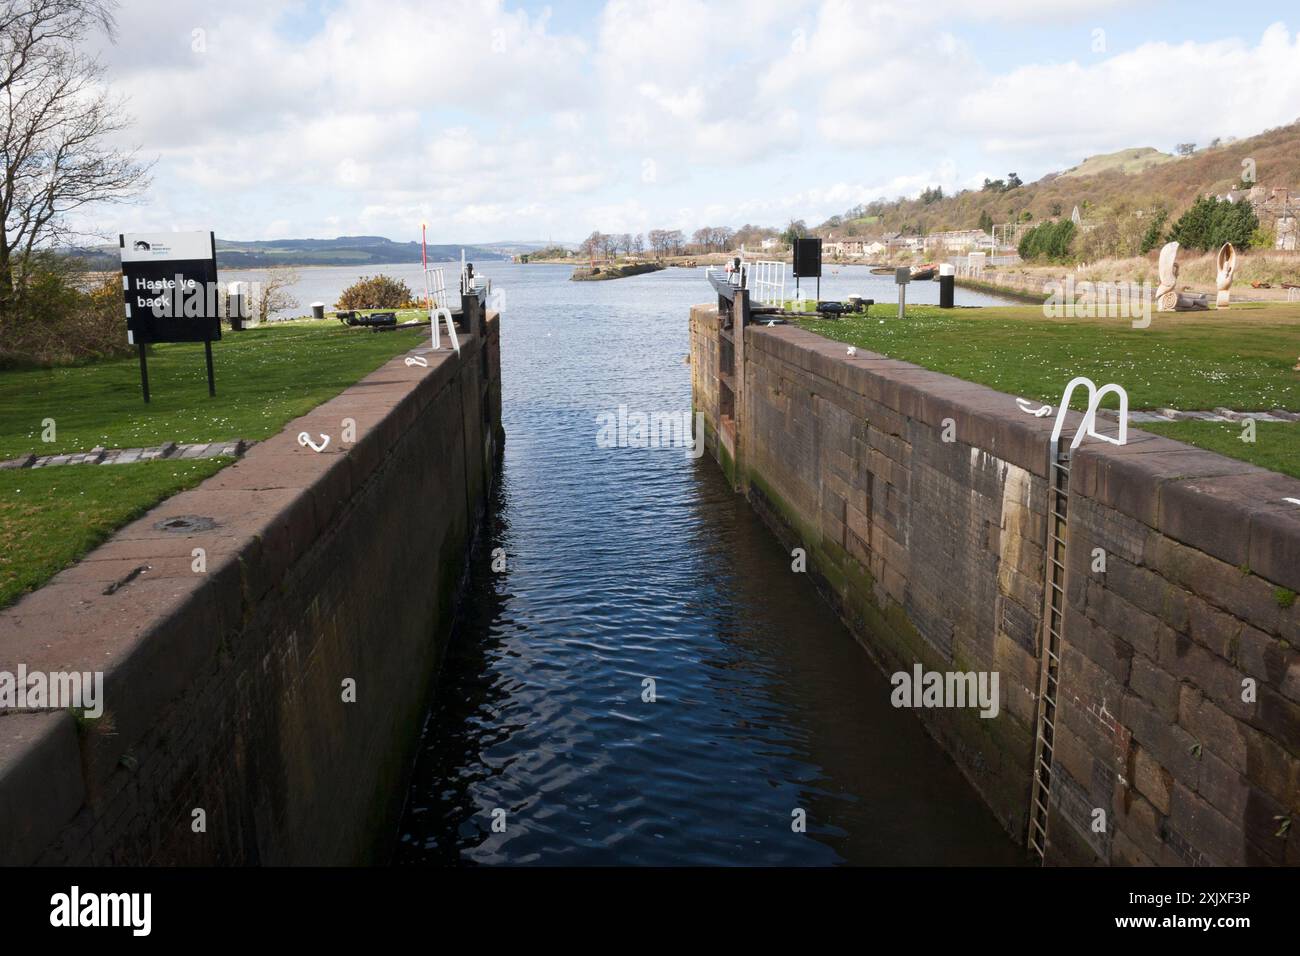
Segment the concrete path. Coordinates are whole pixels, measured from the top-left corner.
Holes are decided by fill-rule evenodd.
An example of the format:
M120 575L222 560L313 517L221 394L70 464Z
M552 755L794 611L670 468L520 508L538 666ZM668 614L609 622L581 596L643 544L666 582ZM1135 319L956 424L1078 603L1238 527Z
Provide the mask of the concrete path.
M120 449L106 449L98 447L88 452L70 453L46 456L29 455L19 458L0 462L0 469L37 468L65 465L96 464L102 465L125 464L155 460L199 459L225 456L240 458L253 443L240 439L230 441L198 444L179 444L171 442L155 447Z

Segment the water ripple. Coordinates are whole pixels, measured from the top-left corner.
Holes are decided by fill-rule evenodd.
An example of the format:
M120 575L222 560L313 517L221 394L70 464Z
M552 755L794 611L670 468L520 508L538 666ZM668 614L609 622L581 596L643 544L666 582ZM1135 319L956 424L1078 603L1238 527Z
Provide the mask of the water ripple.
M569 283L563 267L493 267L494 279L508 289L510 309L501 325L506 452L486 545L475 558L469 595L424 728L394 859L400 864L810 865L1017 862L1021 855L911 714L888 705L889 685L746 506L729 491L715 466L676 449L599 449L596 416L624 404L646 413L690 410L687 309L709 295L697 272L672 271L601 284ZM508 572L492 574L490 551L500 546L507 554ZM794 809L807 811L807 833L791 830ZM642 700L646 679L654 681L655 702ZM503 810L505 832L494 832L494 812Z

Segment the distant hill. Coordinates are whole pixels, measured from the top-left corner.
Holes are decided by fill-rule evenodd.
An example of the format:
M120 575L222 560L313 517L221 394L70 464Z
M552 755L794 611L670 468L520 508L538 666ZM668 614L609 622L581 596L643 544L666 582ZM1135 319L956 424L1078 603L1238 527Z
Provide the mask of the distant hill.
M978 227L983 212L997 225L1015 221L1038 221L1069 214L1077 204L1087 218L1091 210L1118 209L1136 211L1166 208L1172 221L1200 195L1226 193L1242 180L1244 160L1253 160L1258 186L1300 188L1300 121L1247 138L1200 149L1188 156L1173 157L1147 146L1089 158L1066 172L1049 174L1036 181L1011 189L972 189L928 202L921 198L873 202L852 211L861 215L829 221L813 230L821 235L868 237L897 232L913 235Z
M1097 155L1086 159L1079 165L1059 174L1064 177L1085 177L1115 171L1130 175L1138 173L1165 162L1177 161L1179 157L1165 153L1151 147L1143 147L1122 150L1113 153Z
M219 268L236 269L262 268L280 265L305 266L364 266L421 262L421 248L418 242L397 242L378 236L351 236L332 239L295 239L260 241L242 241L217 239L217 259ZM449 244L429 244L427 257L432 261L459 261L462 248L470 261L510 259L510 255L484 246L465 246ZM118 269L120 262L118 250L115 244L70 251L93 269Z
M509 240L497 242L479 243L479 247L511 257L518 255L535 252L545 249L558 247L569 249L577 249L580 243L543 240Z

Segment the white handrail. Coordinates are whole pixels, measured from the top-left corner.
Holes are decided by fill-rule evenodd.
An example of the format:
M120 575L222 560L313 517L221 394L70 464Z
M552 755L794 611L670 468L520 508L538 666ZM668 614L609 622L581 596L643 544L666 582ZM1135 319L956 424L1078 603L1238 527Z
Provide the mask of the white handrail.
M1128 407L1127 393L1120 385L1112 383L1098 389L1093 381L1086 377L1080 376L1073 379L1067 384L1060 404L1051 439L1054 444L1058 444L1073 391L1082 384L1088 391L1088 407L1070 445L1071 451L1078 447L1085 434L1122 447L1126 443ZM1103 397L1112 392L1117 394L1120 400L1118 438L1112 438L1098 433L1095 428L1097 410Z

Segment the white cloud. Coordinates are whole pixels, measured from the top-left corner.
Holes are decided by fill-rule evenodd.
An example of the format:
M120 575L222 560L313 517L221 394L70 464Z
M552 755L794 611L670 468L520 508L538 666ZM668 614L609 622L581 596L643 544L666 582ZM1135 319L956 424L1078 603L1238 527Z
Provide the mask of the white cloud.
M1129 147L1229 135L1246 136L1293 119L1300 110L1300 35L1292 36L1280 22L1268 28L1255 46L1236 38L1209 43L1149 43L1094 64L1025 65L968 92L959 100L952 119L962 133L981 138L989 149L999 151L1042 151L1049 148L1079 155Z
M609 0L595 16L558 23L545 7L531 13L503 0L341 0L323 7L300 1L273 10L262 0L225 0L218 5L177 0L134 0L122 7L119 44L102 50L113 88L127 95L137 122L127 138L159 158L156 190L132 213L157 225L205 220L230 237L259 238L289 226L323 235L343 229L404 236L426 218L440 241L559 231L557 238L579 238L593 229L697 228L705 222L811 220L875 197L978 184L985 168L1048 171L1104 150L1251 134L1293 119L1300 103L1300 38L1279 23L1248 38L1180 42L1175 19L1152 17L1151 42L1087 59L1056 61L1049 42L993 57L975 37L1004 23L1018 35L1050 37L1064 25L1076 31L1120 6L1151 6L1116 0L1038 2L935 0L920 11L914 4L836 0L752 0L741 6L696 0Z

